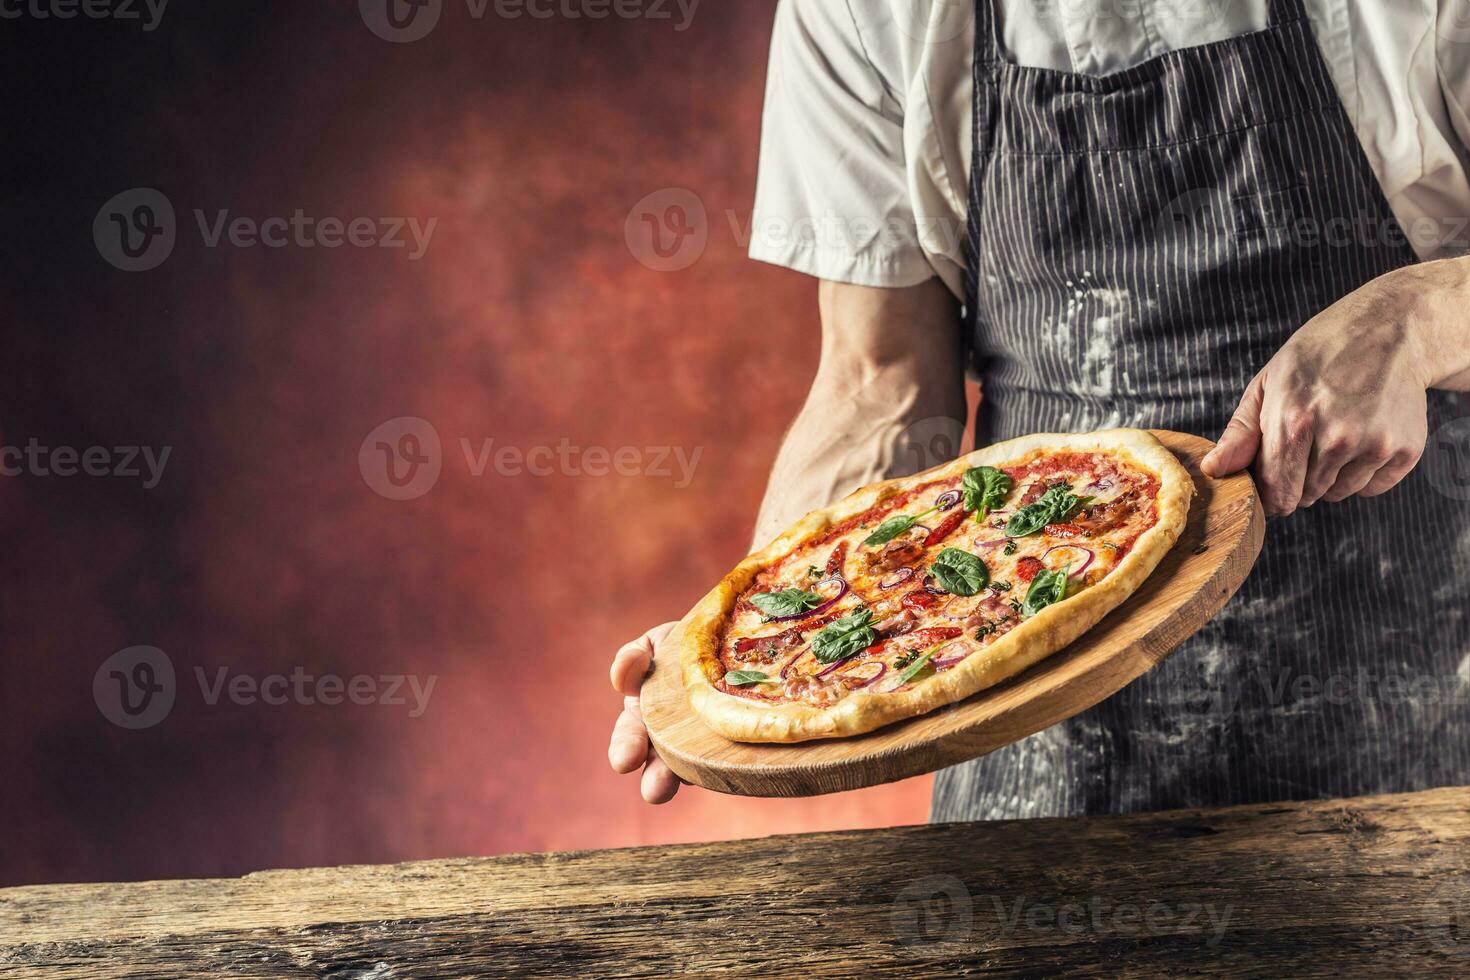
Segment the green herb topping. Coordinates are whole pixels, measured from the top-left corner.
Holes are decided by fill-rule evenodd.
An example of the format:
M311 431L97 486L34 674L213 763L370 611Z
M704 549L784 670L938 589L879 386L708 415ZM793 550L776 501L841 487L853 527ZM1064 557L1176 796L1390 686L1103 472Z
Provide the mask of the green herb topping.
M946 548L937 556L929 571L945 590L955 595L968 597L978 594L989 582L989 572L983 561L973 554L954 548Z
M1035 502L1020 509L1007 523L1005 533L1011 537L1023 537L1037 532L1049 524L1063 522L1076 511L1092 501L1094 497L1079 497L1071 493L1071 487L1066 484L1058 484L1048 489L1044 495Z
M906 684L915 678L929 663L931 658L929 654L924 654L903 669L899 676L899 680L901 684Z
M1012 620L1010 616L1007 616L988 621L982 626L977 629L976 636L976 640L981 640L998 632L1001 627Z
M1022 605L1022 612L1029 617L1035 615L1043 609L1064 599L1066 595L1070 565L1058 571L1043 570L1037 573L1030 586Z
M755 670L735 670L727 673L724 678L726 685L738 687L771 682L779 679Z
M851 657L877 641L876 631L872 627L872 612L867 609L860 609L850 615L834 621L815 635L812 642L812 653L819 662L829 665Z
M797 589L793 588L774 593L763 593L752 595L750 602L770 617L782 618L798 615L823 604L826 600L817 595Z
M1012 479L1002 471L994 467L983 466L969 469L962 478L961 490L965 509L976 512L976 520L981 520L992 510L1000 506L1014 487Z

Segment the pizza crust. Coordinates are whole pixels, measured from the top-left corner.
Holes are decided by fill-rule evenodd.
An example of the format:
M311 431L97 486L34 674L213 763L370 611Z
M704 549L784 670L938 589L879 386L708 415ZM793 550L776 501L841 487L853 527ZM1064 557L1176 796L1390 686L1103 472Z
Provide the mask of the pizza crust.
M691 610L660 646L660 657L677 658L692 708L710 728L735 741L786 743L859 734L954 703L1015 675L1074 641L1130 596L1141 585L1176 542L1185 525L1194 491L1193 480L1172 453L1148 432L1131 428L1080 434L1036 434L992 445L924 473L867 486L831 505L808 514L762 550L746 558ZM918 485L959 475L971 467L1012 463L1034 452L1101 452L1121 457L1159 480L1155 525L1143 533L1120 563L1099 583L1042 610L949 670L925 678L903 691L881 693L854 691L829 708L797 703L767 703L730 695L713 686L725 673L717 652L722 629L736 602L758 573L832 527Z

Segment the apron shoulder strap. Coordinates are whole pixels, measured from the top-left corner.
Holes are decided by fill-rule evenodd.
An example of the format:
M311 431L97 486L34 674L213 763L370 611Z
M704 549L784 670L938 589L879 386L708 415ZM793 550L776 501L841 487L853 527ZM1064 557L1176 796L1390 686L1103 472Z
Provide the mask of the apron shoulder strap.
M975 54L977 67L993 65L1001 61L1003 49L998 21L994 8L996 3L1003 0L959 0L959 2L973 2L975 9Z
M1306 14L1302 0L1268 0L1269 15L1268 20L1268 26L1276 26L1306 18Z

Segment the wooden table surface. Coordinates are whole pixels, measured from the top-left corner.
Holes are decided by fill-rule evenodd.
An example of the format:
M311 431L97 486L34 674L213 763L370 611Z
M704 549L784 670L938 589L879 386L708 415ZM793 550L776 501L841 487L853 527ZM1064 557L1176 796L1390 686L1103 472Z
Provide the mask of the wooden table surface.
M1201 974L1237 976L1470 976L1470 788L1408 795L1103 818L943 825L782 837L728 843L252 874L240 879L27 887L0 890L0 977L188 976L334 977L779 975L784 976L1101 973L1111 975Z

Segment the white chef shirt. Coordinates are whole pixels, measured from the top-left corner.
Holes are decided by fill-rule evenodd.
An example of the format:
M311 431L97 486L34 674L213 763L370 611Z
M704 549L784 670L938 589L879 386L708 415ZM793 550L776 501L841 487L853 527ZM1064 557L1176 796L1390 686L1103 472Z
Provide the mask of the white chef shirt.
M960 296L970 168L975 0L780 0L771 49L755 210L751 231L750 256L826 279L875 286L909 286L937 275ZM1349 117L1394 213L1422 259L1465 253L1470 234L1464 223L1470 212L1470 0L1304 0L1311 24ZM1173 50L1265 28L1269 0L992 0L1009 58L1018 64L1091 74L1113 72Z

